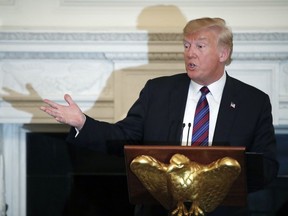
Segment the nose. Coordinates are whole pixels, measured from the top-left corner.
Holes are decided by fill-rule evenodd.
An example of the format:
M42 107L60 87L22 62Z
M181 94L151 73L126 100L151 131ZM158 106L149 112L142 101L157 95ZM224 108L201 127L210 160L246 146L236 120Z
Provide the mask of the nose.
M187 50L187 56L190 58L195 58L196 56L195 47L192 46L188 48L190 49Z

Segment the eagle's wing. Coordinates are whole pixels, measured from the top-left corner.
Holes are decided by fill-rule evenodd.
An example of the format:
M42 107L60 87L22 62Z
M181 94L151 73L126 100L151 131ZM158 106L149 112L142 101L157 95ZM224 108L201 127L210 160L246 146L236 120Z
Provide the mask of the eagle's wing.
M194 198L197 204L198 203L200 208L206 212L210 212L214 210L224 199L229 191L231 186L236 179L239 175L241 170L239 163L235 160L229 157L225 157L218 160L208 165L204 166L198 172L194 180L194 186L197 196Z
M166 178L167 165L158 161L154 158L150 156L144 155L142 155L137 157L131 162L130 166L131 170L138 178L145 187L156 200L159 201L162 206L169 210L171 208L172 202L172 198L170 194L168 193L167 184L167 176Z

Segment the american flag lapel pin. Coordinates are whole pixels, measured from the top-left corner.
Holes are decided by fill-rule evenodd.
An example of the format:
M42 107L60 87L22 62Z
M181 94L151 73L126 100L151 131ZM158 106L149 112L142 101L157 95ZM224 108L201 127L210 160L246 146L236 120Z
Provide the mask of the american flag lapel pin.
M236 109L236 104L233 102L231 102L230 105L230 107L234 109L235 107Z

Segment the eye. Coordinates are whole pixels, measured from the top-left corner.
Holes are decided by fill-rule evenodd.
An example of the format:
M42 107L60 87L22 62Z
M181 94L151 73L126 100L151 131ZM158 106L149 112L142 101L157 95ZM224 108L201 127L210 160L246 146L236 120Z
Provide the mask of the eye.
M189 48L190 46L190 44L186 42L183 44L183 45L185 49Z
M199 43L200 44L196 44L196 47L200 49L204 48L205 46L205 44Z

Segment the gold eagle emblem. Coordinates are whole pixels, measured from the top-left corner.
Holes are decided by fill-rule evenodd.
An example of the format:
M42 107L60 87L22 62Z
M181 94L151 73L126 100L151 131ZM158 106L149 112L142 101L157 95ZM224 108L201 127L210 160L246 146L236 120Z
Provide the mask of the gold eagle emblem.
M173 215L181 216L204 215L208 212L212 212L216 207L220 205L229 191L230 187L240 174L241 170L240 164L232 158L228 157L224 157L206 165L194 162L182 154L174 154L170 160L170 164L163 163L150 156L142 155L134 158L130 165L131 170L138 178L143 185L155 199Z

